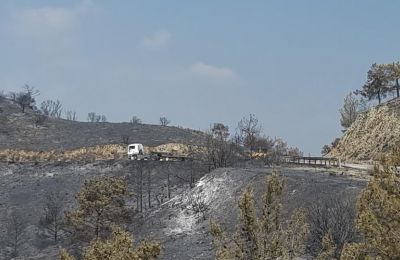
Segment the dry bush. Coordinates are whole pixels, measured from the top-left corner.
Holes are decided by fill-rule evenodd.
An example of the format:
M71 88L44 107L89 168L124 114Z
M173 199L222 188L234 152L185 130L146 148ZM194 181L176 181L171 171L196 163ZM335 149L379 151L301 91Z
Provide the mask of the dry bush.
M309 226L306 221L307 217L306 211L302 209L295 210L288 221L281 220L281 200L284 184L281 178L277 173L274 173L267 178L266 186L266 190L262 200L262 213L259 218L256 213L256 205L251 188L247 188L243 194L239 202L239 222L235 235L225 235L218 224L211 222L211 232L213 236L213 241L215 252L216 259L250 259L254 260L283 258L281 259L292 259L304 255L305 251L305 244L309 231Z
M199 194L193 194L188 198L187 205L187 209L193 212L198 217L202 217L204 221L205 219L206 221L206 215L209 210L209 206L206 201L204 197L203 197Z
M33 123L34 127L38 128L39 126L43 126L45 122L47 119L48 118L44 115L40 114L35 114L32 120L33 120Z
M127 157L126 150L126 146L121 144L107 144L105 145L100 145L92 147L84 147L76 149L61 151L54 150L46 151L33 151L9 149L0 150L0 161L21 162L33 162L56 161L94 161L107 160L122 159ZM159 152L182 156L188 156L196 154L203 153L204 149L201 147L177 143L171 143L153 147L145 147L145 153L155 152Z
M126 157L126 150L124 146L116 144L111 144L107 145L101 145L93 147L75 149L71 150L63 151L58 151L54 150L48 151L32 151L20 150L8 149L0 150L0 160L5 161L19 162L46 161L88 161L103 160L120 159Z
M141 243L136 247L133 246L133 239L131 235L127 232L118 227L114 227L111 235L108 239L104 240L97 239L92 241L89 246L84 250L82 260L102 260L106 259L111 260L149 260L156 259L159 255L161 251L161 247L158 243L150 241L151 242L146 241ZM67 253L63 248L60 252L60 260L74 260L75 258Z
M308 208L309 215L310 231L310 237L308 244L311 252L315 256L319 254L323 245L323 240L327 233L330 233L336 249L335 256L339 257L344 244L348 242L353 241L357 238L357 231L354 222L356 217L355 206L355 202L352 194L343 193L340 197L336 196L323 197Z

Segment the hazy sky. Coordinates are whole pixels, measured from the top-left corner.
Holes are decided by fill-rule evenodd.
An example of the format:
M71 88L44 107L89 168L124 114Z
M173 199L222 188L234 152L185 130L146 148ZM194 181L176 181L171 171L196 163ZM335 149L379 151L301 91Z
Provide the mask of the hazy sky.
M234 131L237 123L243 116L254 113L262 123L265 134L286 139L290 145L297 146L308 154L319 155L322 146L341 134L338 110L345 94L363 85L369 66L374 62L391 62L399 59L400 51L399 17L400 1L380 1L374 0L344 1L282 1L235 1L231 0L207 1L148 1L33 1L1 0L0 5L0 89L16 90L26 83L41 89L41 98L60 99L66 108L76 110L80 120L85 120L89 111L105 114L110 121L128 121L134 115L149 123L158 123L158 118L165 115L176 125L204 130L213 122L224 122Z

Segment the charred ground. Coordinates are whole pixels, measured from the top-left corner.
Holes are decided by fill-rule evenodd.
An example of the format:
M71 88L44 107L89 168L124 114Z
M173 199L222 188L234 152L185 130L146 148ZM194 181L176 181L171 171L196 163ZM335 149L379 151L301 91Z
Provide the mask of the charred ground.
M170 126L166 126L145 124L119 123L99 123L81 122L47 117L40 125L35 125L35 120L37 113L30 110L22 113L20 108L9 100L0 98L0 148L20 149L38 151L74 149L84 147L88 147L105 144L120 144L126 142L126 138L129 137L128 142L134 143L139 142L147 146L155 146L167 143L181 143L196 144L204 140L204 134L199 131Z
M38 223L43 215L43 207L46 195L53 192L59 194L63 199L64 209L67 210L75 206L75 195L86 180L103 176L115 176L125 178L131 195L127 201L133 216L126 228L131 231L137 241L148 239L159 241L162 246L161 259L213 259L212 239L209 230L210 219L219 223L228 232L233 232L238 222L238 201L245 187L252 186L256 200L260 200L265 187L265 177L272 173L273 168L264 166L263 160L257 163L237 162L237 168L222 168L209 172L209 166L197 160L183 162L131 161L123 159L111 160L87 160L19 162L15 161L0 162L0 244L2 249L7 249L7 222L11 212L18 212L22 217L26 227L21 240L19 259L57 259L60 246L72 251L79 243L70 240L66 234L57 245L44 235ZM24 113L14 104L5 99L0 99L0 149L21 149L34 151L65 150L107 144L122 144L129 135L129 142L140 142L149 147L169 143L198 144L204 141L205 133L174 127L141 124L119 123L90 123L48 118L38 126L35 122L36 112L29 110ZM324 169L278 167L286 183L283 205L283 217L289 216L294 209L301 207L308 208L322 201L328 201L332 199L349 200L354 210L356 194L365 186L365 181L348 177L341 172ZM320 245L310 240L308 244L308 256L311 258ZM195 209L193 204L200 202L206 210L200 212ZM0 259L6 258L7 250L1 250ZM144 193L140 207L138 192Z
M261 198L265 183L265 178L273 170L269 168L222 168L209 173L197 165L194 170L195 186L191 188L188 181L190 173L193 173L193 162L178 163L174 162L142 162L151 175L151 208L147 204L147 197L144 198L145 204L142 212L135 208L136 202L134 197L128 199L135 211L133 222L127 227L133 233L136 240L151 239L161 242L163 248L161 259L213 259L213 254L209 224L210 218L218 222L228 231L233 232L237 222L237 203L244 188L249 185L253 187L257 199ZM9 211L17 209L24 214L28 226L20 256L30 259L56 259L59 245L55 245L48 239L39 236L38 222L42 214L44 197L50 191L56 191L62 194L65 200L66 209L74 205L74 195L81 187L85 179L102 176L124 176L130 184L130 190L134 192L137 181L137 162L125 161L104 161L89 164L77 163L1 164L0 219L4 222ZM284 215L288 215L294 209L300 207L308 207L323 199L332 197L351 198L354 204L357 193L366 185L364 181L347 178L333 172L329 173L324 170L317 169L279 168L286 182L285 196L283 203ZM204 216L193 211L191 205L193 198L199 198L208 206ZM168 198L167 185L168 174L170 179L171 199ZM66 247L73 247L73 242L65 240L60 244ZM2 235L4 241L5 230L3 226Z

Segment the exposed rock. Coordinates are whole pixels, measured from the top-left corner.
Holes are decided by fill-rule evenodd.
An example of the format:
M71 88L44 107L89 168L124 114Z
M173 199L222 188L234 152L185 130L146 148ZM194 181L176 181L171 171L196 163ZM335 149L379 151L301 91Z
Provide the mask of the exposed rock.
M327 156L338 157L348 161L365 161L378 159L382 154L387 152L400 143L400 99L397 98L390 101L370 109L359 115L355 122L352 125L345 133L336 147Z

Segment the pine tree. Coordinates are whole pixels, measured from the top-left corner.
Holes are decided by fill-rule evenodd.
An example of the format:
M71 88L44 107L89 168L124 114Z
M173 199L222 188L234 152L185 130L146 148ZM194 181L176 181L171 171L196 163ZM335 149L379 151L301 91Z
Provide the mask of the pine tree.
M157 258L161 251L161 248L159 244L155 242L142 242L138 247L134 248L133 245L133 240L130 234L117 227L114 227L110 238L106 240L96 239L91 242L88 248L86 248L83 254L83 260L105 260L103 259L112 260L152 260ZM75 258L70 255L63 249L60 252L60 260L74 260Z
M356 91L356 94L360 94L364 97L370 100L377 98L380 105L383 98L386 97L387 93L390 89L388 87L388 79L384 65L374 63L368 72L367 77L367 81L363 86L361 91Z
M388 80L391 85L391 88L396 90L397 97L400 97L400 82L399 84L400 78L400 62L393 62L393 63L385 65L386 73Z
M310 226L307 222L308 213L303 209L296 209L293 213L287 225L285 232L285 243L284 247L285 249L284 254L287 258L292 259L296 257L301 257L305 252L306 247L304 242L305 242L309 234L310 230Z
M322 240L322 248L317 258L319 260L326 260L335 259L335 253L336 247L334 242L333 241L332 234L329 230L324 236Z
M239 203L240 215L240 222L239 227L235 236L235 241L239 246L240 252L238 256L241 259L257 259L258 254L259 250L258 229L257 216L256 218L255 207L254 196L251 188L248 187L245 191Z
M59 254L60 256L60 260L75 260L75 258L68 253L65 249L61 249Z
M107 235L113 224L119 224L125 220L128 216L127 210L125 207L125 198L128 194L126 182L120 178L108 177L103 177L89 180L85 182L81 190L77 193L76 198L78 203L78 207L70 212L66 213L66 222L68 226L72 228L76 235L77 235L84 240L90 240L93 238L98 238L103 235Z
M215 250L215 255L216 259L241 259L245 260L270 259L282 258L287 259L292 259L303 254L305 249L304 244L309 232L309 227L306 221L306 212L300 209L294 211L290 219L286 224L281 218L281 199L284 187L283 179L275 172L266 180L266 190L263 199L263 207L261 216L257 218L254 196L251 188L246 188L239 202L239 223L235 234L231 240L224 233L218 224L211 222L211 232L213 236L213 243Z
M375 166L373 177L366 188L359 197L357 206L358 214L356 223L358 228L363 233L364 241L359 243L347 244L343 250L342 255L342 259L364 259L371 256L375 259L400 259L400 190L400 178L396 168L387 165ZM394 158L387 161L398 161L398 158Z

